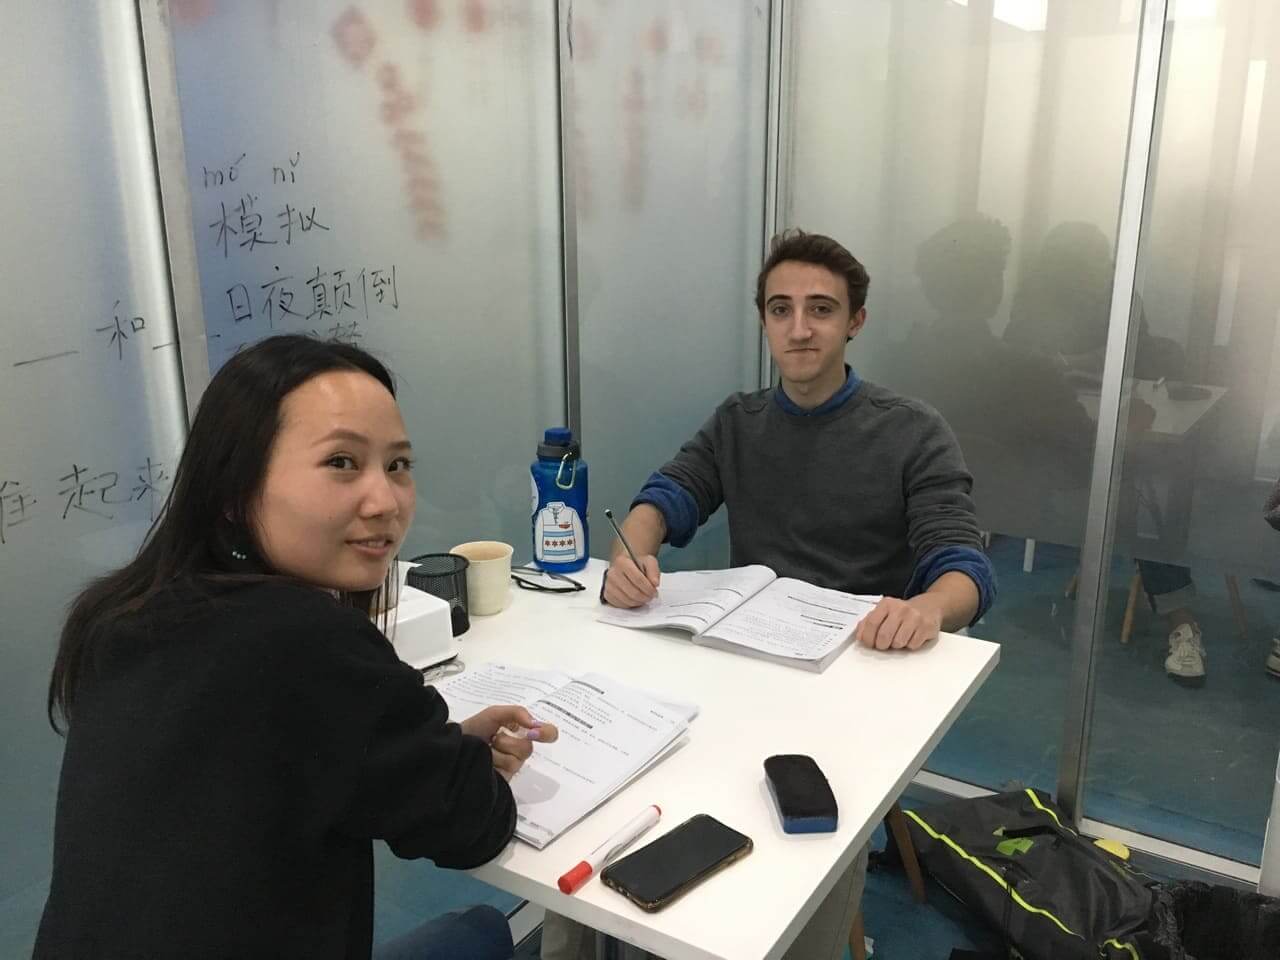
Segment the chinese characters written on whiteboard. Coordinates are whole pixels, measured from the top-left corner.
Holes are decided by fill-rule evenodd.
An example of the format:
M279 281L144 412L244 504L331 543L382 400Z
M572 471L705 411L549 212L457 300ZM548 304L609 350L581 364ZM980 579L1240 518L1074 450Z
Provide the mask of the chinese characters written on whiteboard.
M59 476L43 478L38 489L23 476L0 476L0 547L10 545L28 523L39 518L55 521L74 522L90 517L106 520L117 520L126 512L155 521L167 495L170 478L166 465L147 455L140 464L116 465L120 469L101 469L101 465L71 459Z
M101 314L86 323L80 347L21 357L11 363L14 368L30 367L85 354L91 354L122 362L136 351L153 351L174 346L173 340L144 347L140 336L147 328L146 319L123 306L123 301L116 299L110 307L105 307Z
M258 316L266 320L270 330L289 320L317 335L350 342L361 337L359 324L361 319L368 323L371 307L398 311L399 305L396 265L385 268L337 268L326 272L317 266L302 277L282 274L278 265L273 267L273 273L253 290L246 283L235 283L226 290L227 316L235 325Z
M235 332L240 325L256 320L266 325L263 334L283 329L353 343L364 338L363 326L379 312L400 310L397 265L340 265L312 259L307 267L282 267L283 251L294 248L322 253L334 229L327 216L305 195L304 158L299 149L277 162L256 162L248 152L239 152L228 162L200 167L198 181L210 200L206 240L223 260L247 264L246 270L262 270L248 277L238 271L222 292L215 314L206 318L212 340L232 339L241 350L256 334ZM266 181L266 167L270 167L270 186L254 187L250 183Z
M321 220L316 204L294 203L292 198L270 204L262 200L261 193L242 191L231 200L219 198L214 218L207 226L213 235L215 247L221 250L224 259L229 257L233 249L252 252L259 247L291 246L313 232L329 232L331 228ZM202 184L204 191L229 185L236 187L242 180L240 167L249 154L241 153L237 158L224 166L202 168ZM280 165L271 165L271 183L273 187L296 185L301 161L301 151L296 151Z

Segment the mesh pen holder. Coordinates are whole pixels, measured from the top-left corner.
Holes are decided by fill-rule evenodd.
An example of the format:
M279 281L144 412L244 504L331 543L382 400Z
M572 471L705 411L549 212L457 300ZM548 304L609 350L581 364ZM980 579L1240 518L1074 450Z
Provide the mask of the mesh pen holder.
M449 603L453 636L457 637L465 633L469 628L466 572L469 562L467 558L447 553L421 555L411 559L412 567L406 577L407 584L443 599Z

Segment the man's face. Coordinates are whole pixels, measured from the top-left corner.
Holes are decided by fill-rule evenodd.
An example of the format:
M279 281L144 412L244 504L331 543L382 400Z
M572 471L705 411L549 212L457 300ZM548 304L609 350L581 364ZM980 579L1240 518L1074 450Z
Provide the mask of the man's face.
M819 265L786 260L772 269L766 278L763 324L771 353L784 381L797 384L844 380L844 350L847 340L860 330L866 319L865 307L851 314L847 287L844 278Z

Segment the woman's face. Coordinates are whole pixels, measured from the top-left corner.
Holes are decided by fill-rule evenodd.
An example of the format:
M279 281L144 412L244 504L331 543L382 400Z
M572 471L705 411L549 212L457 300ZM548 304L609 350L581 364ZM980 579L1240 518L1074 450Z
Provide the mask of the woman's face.
M326 588L353 591L374 589L382 583L411 523L416 505L410 446L397 403L384 386L366 373L354 371L333 371L316 376L286 395L281 408L281 425L273 444L263 486L253 517L260 547L274 570Z

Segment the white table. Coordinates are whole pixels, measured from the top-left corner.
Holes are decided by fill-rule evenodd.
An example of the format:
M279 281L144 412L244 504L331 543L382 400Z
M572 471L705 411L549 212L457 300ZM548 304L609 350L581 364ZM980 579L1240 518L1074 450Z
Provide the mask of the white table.
M1169 396L1167 383L1157 387L1157 381L1145 380L1133 380L1131 398L1142 400L1153 407L1156 416L1146 436L1153 441L1177 442L1186 437L1224 396L1228 388L1220 386L1196 385L1208 392L1206 396L1192 400L1175 400ZM1098 421L1100 408L1100 395L1096 392L1078 392L1077 397L1091 419Z
M549 595L514 589L511 604L499 615L472 618L459 655L469 667L492 661L575 672L596 671L670 699L700 704L688 742L540 852L518 841L497 859L471 872L486 882L670 960L776 958L783 953L998 661L998 645L948 634L916 654L882 653L850 647L820 675L690 644L687 634L674 631L640 631L596 623L602 560L574 577L587 584L587 592ZM594 878L571 897L559 893L556 878L651 802L662 806L662 822L641 842L647 842L698 813L708 813L753 838L755 851L657 914L647 914ZM837 833L795 836L783 834L765 783L762 762L775 752L812 754L830 781L840 809Z
M1140 444L1151 452L1160 452L1159 472L1168 478L1168 493L1161 511L1163 519L1158 539L1135 538L1124 546L1136 556L1171 563L1183 562L1192 523L1192 512L1199 455L1199 441L1210 413L1226 395L1228 387L1207 385L1193 385L1207 392L1205 396L1190 400L1176 400L1169 396L1167 382L1158 386L1156 380L1131 380L1132 398L1142 400L1153 408L1155 415L1151 427L1138 438ZM1087 413L1094 421L1098 421L1100 397L1095 393L1077 394Z

